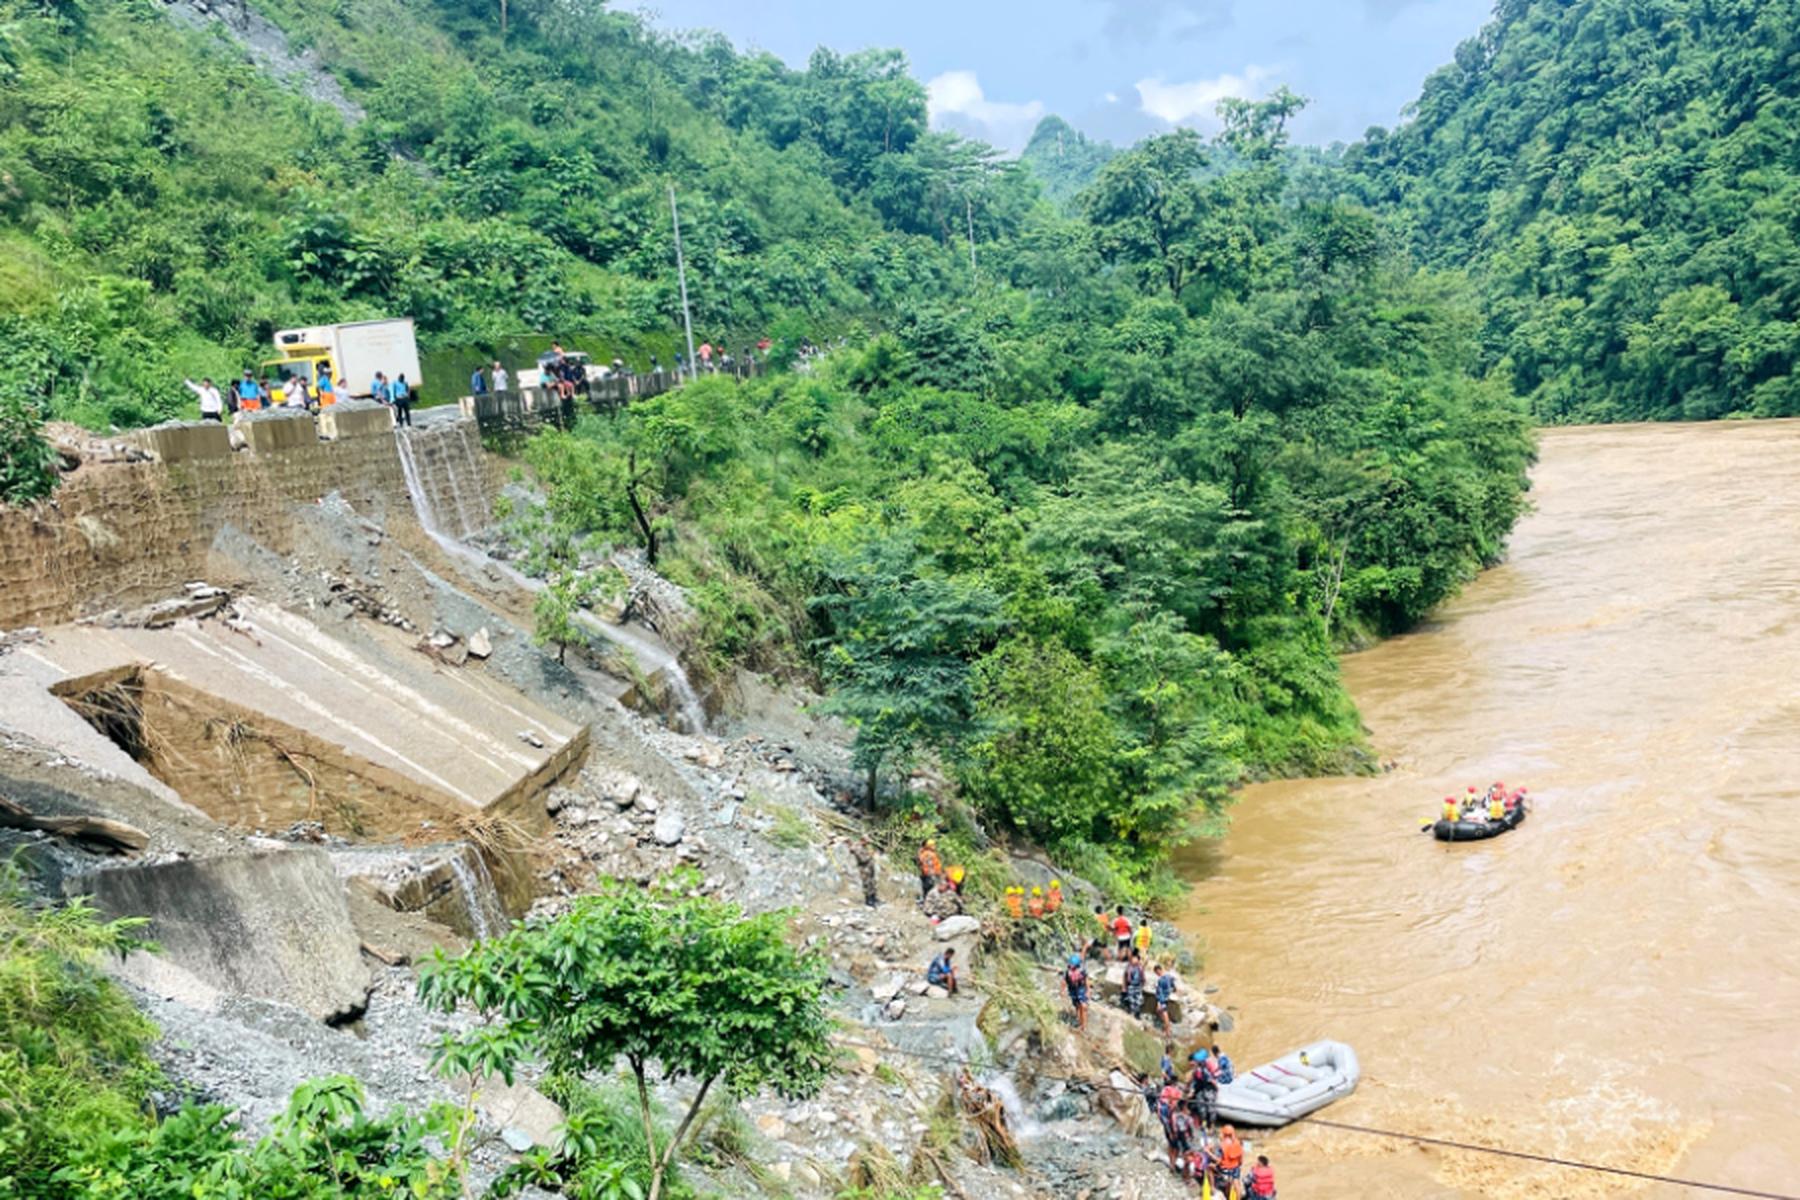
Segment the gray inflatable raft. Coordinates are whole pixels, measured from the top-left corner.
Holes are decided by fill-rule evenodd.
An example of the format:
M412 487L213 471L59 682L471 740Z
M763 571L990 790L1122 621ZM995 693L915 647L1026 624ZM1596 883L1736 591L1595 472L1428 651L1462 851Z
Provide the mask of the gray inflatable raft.
M1232 1083L1219 1086L1217 1109L1220 1121L1248 1126L1269 1127L1285 1125L1353 1092L1360 1077L1360 1066L1354 1051L1346 1044L1330 1040L1313 1043L1271 1063L1249 1070L1237 1071Z

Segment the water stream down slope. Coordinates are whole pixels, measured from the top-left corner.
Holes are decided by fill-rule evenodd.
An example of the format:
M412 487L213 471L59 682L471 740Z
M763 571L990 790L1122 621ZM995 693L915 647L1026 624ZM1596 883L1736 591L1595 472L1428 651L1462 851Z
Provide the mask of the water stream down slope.
M470 498L480 495L480 468L472 432L457 440L461 449L441 457L447 477L446 488L452 498L453 527L433 501L413 449L411 429L398 428L394 431L406 485L419 524L447 555L480 571L494 571L533 595L544 590L547 585L460 539L479 531L480 516ZM585 629L623 649L635 662L639 670L668 689L681 732L697 734L706 731L705 708L677 656L652 636L629 625L613 624L585 611L577 611L574 620Z

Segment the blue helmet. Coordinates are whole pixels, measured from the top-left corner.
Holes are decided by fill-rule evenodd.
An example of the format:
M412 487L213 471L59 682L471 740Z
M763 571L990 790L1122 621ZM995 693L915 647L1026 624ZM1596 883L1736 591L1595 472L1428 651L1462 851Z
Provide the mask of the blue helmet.
M1080 954L1071 954L1068 959L1068 965L1072 967L1078 967L1082 960Z
M1200 1049L1193 1052L1190 1060L1198 1063L1206 1061L1209 1055L1207 1050Z

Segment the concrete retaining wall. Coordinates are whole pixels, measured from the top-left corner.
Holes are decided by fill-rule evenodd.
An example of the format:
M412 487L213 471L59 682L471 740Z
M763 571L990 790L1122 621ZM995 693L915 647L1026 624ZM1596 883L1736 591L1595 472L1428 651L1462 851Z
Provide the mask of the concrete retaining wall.
M327 1020L356 1013L364 1006L370 980L341 884L324 850L306 848L219 858L132 866L95 872L65 885L72 894L91 894L98 908L113 917L149 917L144 936L158 943L161 958L223 993L285 1001Z
M0 629L58 623L167 596L189 581L207 576L208 551L219 529L232 523L278 554L292 552L296 505L313 505L333 491L383 526L412 521L412 506L392 434L377 436L363 424L388 415L356 419L356 435L320 442L312 416L266 417L243 423L253 450L231 452L223 427L198 425L140 431L138 441L162 462L86 465L65 480L51 501L24 508L0 508ZM488 513L501 479L492 462L481 454L474 425L466 422L412 434L429 492L444 486L432 473L438 460L476 463L463 471L458 487L482 491L479 504L465 495L464 511Z

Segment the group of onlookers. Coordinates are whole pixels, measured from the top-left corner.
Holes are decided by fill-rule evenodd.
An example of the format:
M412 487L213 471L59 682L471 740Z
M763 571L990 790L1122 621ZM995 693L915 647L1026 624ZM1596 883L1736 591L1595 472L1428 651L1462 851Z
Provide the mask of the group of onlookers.
M201 421L224 422L226 412L241 414L277 408L314 411L335 404L340 396L330 362L318 364L316 380L311 381L301 372L289 372L277 383L266 373L259 377L248 367L228 391L222 393L209 376L197 382L184 378L184 385L198 397ZM377 371L370 385L370 397L395 409L396 424L408 426L412 424L410 414L415 392L402 371L389 380L385 373Z

